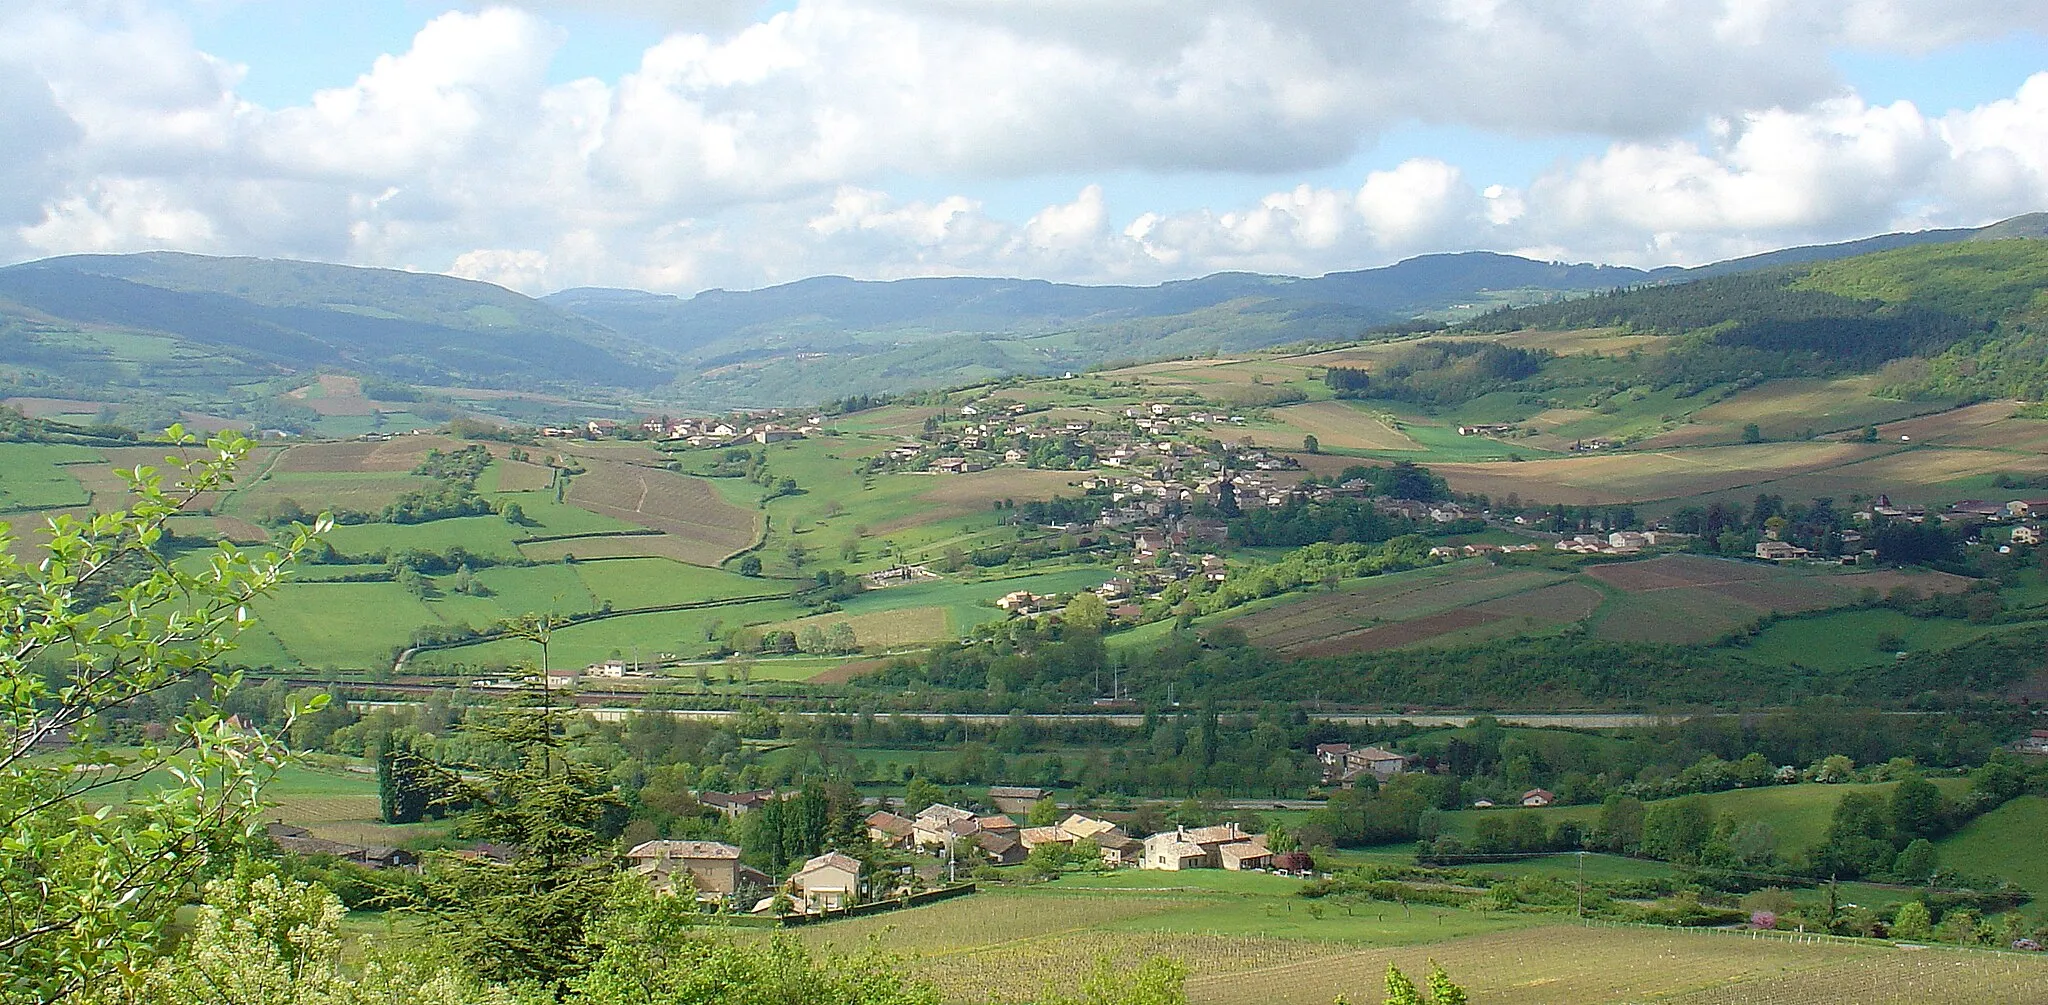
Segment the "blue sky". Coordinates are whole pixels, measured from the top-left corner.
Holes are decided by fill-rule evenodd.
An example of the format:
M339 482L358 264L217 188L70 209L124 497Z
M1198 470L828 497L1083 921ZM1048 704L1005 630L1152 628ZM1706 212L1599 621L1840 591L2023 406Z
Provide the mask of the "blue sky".
M587 283L673 290L756 286L814 275L1008 274L1084 282L1153 282L1230 268L1312 275L1467 247L1637 265L1690 264L1777 247L1913 227L1975 225L2048 205L2048 0L1960 6L1923 0L1745 0L1650 6L1627 0L1395 0L1320 8L1272 0L1157 3L1150 0L682 0L534 0L502 6L389 0L134 0L101 8L0 9L0 124L24 142L0 164L0 258L153 248L314 258L468 274L536 293Z

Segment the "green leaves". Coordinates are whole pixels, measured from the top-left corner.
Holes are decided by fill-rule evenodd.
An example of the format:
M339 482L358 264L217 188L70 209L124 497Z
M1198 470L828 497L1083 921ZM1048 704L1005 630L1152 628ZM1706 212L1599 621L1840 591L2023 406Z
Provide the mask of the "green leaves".
M47 521L44 560L31 568L9 551L0 554L0 816L0 999L48 1002L145 963L157 952L164 927L211 853L240 841L250 829L262 784L286 759L277 741L224 720L218 704L241 678L211 667L249 620L247 602L276 588L292 561L327 525L298 526L284 547L252 557L226 545L200 561L172 562L156 552L167 520L203 493L223 490L250 444L236 432L221 433L201 447L175 426L169 436L192 456L166 458L177 479L167 488L163 472L142 466L124 474L133 494L128 509L81 520L65 515ZM188 680L211 685L163 741L123 753L89 741L96 715ZM170 782L119 799L114 794L152 771Z

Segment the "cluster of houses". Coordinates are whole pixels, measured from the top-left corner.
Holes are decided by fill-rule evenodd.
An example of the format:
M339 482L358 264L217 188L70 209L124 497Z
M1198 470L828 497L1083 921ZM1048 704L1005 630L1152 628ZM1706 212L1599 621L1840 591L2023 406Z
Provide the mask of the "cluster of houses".
M753 413L738 413L724 417L654 417L641 422L638 428L642 436L658 440L683 442L694 447L719 447L755 443L764 444L804 438L821 432L826 421L823 414L791 414L779 409ZM580 425L544 426L538 431L543 438L570 439L603 439L619 436L623 427L619 422L608 419L592 419Z
M1894 505L1886 494L1879 494L1868 508L1851 512L1850 519L1865 526L1880 519L1899 520L1917 524L1932 520L1970 531L1974 540L1976 528L1987 526L2007 528L2003 551L2015 546L2039 546L2044 539L2040 520L2048 517L2048 498L2016 499L2000 502L1980 500L1961 500L1936 513L1919 504ZM1754 554L1757 558L1777 562L1807 561L1816 557L1809 549L1774 538L1757 543ZM1843 564L1855 564L1867 549L1862 531L1851 529L1842 531Z
M1553 549L1578 554L1626 555L1634 554L1651 547L1681 545L1695 535L1659 530L1622 530L1606 534L1586 533L1564 537L1554 543Z
M1093 841L1106 865L1134 865L1142 846L1114 824L1075 813L1050 826L1022 827L1007 813L982 815L941 802L924 808L909 818L887 810L878 810L867 818L868 836L879 847L950 854L964 842L970 843L993 865L1013 865L1024 861L1032 850L1042 845L1053 844L1069 849L1082 840Z

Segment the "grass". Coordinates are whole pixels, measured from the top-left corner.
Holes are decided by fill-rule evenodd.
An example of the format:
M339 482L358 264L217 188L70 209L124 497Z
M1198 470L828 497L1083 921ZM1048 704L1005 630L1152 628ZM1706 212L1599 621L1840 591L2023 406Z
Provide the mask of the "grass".
M75 475L63 466L70 464L100 464L102 455L90 448L51 444L9 443L0 445L0 512L11 513L86 505L90 500L88 492Z
M2048 987L2048 962L2023 956L1938 950L1907 954L1879 944L1839 944L1733 933L1558 924L1554 916L1402 906L1397 904L1323 905L1318 919L1293 891L1299 882L1271 876L1214 872L1148 873L1126 871L1101 876L1069 875L1053 883L1021 889L996 889L930 906L798 929L792 936L814 950L854 951L870 946L902 955L911 971L937 984L946 1001L1016 1000L1050 991L1070 994L1097 958L1120 969L1159 955L1186 966L1190 1002L1324 1005L1341 994L1355 1001L1376 1000L1389 962L1417 976L1435 959L1479 1001L1550 1003L1771 1001L1823 1005L1871 1001L1974 1000L1989 992L2017 1001ZM1931 988L1936 998L1913 996Z
M1887 795L1896 783L1828 785L1800 784L1725 791L1700 795L1715 816L1731 815L1741 820L1759 820L1769 824L1775 832L1779 855L1792 857L1821 842L1836 804L1847 793L1861 791ZM1517 812L1538 813L1549 827L1568 820L1590 827L1601 811L1597 804L1529 809L1460 810L1443 815L1447 833L1469 838L1482 815ZM1933 779L1934 784L1953 796L1965 783L1959 779Z
M2008 878L2038 897L2048 896L2048 861L2037 853L2040 835L2048 832L2048 796L2023 795L1980 817L1936 843L1941 866L1968 875Z
M556 629L552 637L549 665L555 669L585 665L609 658L614 651L628 655L670 652L682 655L702 652L708 645L705 631L715 623L720 630L793 619L803 613L802 607L790 601L767 601L693 611L618 616ZM493 668L530 665L537 662L538 652L531 642L503 640L419 654L416 665L422 669L451 669L459 666Z
M1997 630L1998 626L1977 625L1958 620L1914 618L1890 609L1854 609L1776 622L1746 644L1748 654L1771 664L1798 665L1833 671L1884 664L1894 661L1896 652L1933 650L1955 646ZM1902 641L1896 648L1875 646L1877 636L1884 633L1898 635Z

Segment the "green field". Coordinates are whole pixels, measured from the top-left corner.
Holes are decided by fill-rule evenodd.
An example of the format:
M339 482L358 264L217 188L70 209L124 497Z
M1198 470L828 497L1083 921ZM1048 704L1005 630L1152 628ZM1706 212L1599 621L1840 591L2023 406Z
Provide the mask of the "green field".
M1801 784L1723 791L1700 796L1715 816L1731 815L1741 820L1760 820L1770 825L1775 833L1779 855L1793 858L1822 841L1835 805L1848 792L1888 793L1897 783L1883 783L1826 785ZM1472 837L1477 821L1487 814L1532 813L1539 815L1549 828L1568 820L1590 829L1601 811L1598 805L1558 806L1530 810L1498 808L1461 810L1443 814L1447 832L1461 837ZM1937 778L1930 781L1950 795L1958 794L1967 782L1953 778Z
M1763 661L1831 670L1878 665L1895 660L1897 652L1939 649L1959 645L2001 628L1954 620L1914 618L1889 609L1859 609L1784 620L1771 625L1748 642L1747 651ZM1877 636L1889 633L1903 640L1896 648L1876 646Z
M1472 995L1471 1000L1558 1005L1633 1002L1782 1002L1818 1005L1966 1000L2022 1001L2048 991L2048 962L2021 955L1934 949L1912 954L1883 944L1754 937L1746 933L1572 925L1555 915L1367 903L1311 905L1292 893L1300 881L1276 877L1202 872L1070 875L1040 887L992 890L926 907L798 929L795 937L811 948L854 951L871 945L903 956L913 971L935 982L948 1002L1011 1000L1048 991L1072 993L1093 959L1107 958L1120 968L1155 955L1177 960L1188 970L1188 998L1193 1003L1323 1005L1340 995L1359 1002L1378 1000L1389 962L1417 976L1435 959Z
M0 462L0 513L13 514L45 509L87 505L89 498L87 491L66 465L77 463L97 463L101 455L90 448L47 444L4 444ZM15 523L28 524L15 517Z
M1936 842L1941 866L1968 875L1999 876L2013 881L2040 898L2048 897L2048 862L2035 852L2043 834L2048 834L2048 797L2025 794L1972 821L1953 834Z

